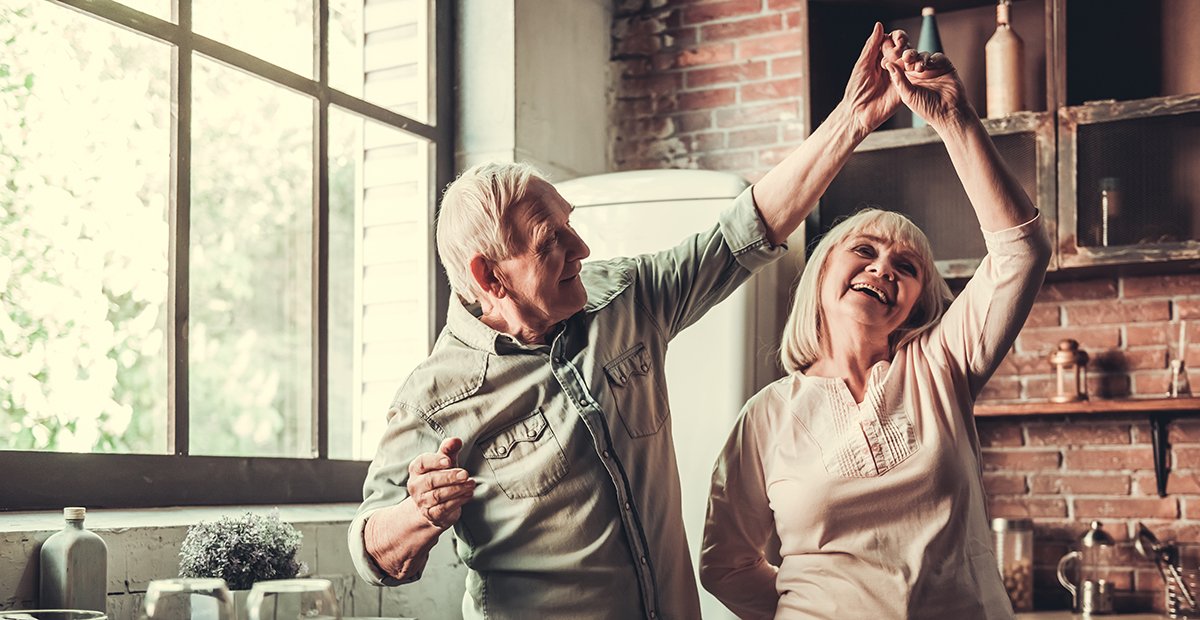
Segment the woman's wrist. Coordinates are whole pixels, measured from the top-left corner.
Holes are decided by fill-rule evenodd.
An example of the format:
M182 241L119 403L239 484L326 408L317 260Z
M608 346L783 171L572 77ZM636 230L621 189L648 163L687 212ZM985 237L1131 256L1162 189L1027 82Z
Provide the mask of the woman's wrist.
M930 120L930 124L944 141L953 137L965 135L975 128L982 128L982 121L969 103L965 103L961 106L951 109L949 113L942 118Z

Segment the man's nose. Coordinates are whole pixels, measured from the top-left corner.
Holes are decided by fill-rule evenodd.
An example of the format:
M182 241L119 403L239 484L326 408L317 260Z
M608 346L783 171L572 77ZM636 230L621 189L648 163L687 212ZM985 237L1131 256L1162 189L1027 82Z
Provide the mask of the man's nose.
M572 240L571 255L571 260L582 260L590 256L590 248L576 232L572 231L571 236Z

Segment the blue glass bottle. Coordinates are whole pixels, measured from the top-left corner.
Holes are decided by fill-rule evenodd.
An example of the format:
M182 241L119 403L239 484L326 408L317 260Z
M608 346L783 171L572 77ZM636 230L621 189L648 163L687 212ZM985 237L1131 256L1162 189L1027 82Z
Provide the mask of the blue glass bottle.
M935 11L933 7L924 7L921 12L922 16L922 25L917 48L917 52L944 52L941 41L935 17ZM923 127L927 124L924 119L913 112L912 119L912 127Z

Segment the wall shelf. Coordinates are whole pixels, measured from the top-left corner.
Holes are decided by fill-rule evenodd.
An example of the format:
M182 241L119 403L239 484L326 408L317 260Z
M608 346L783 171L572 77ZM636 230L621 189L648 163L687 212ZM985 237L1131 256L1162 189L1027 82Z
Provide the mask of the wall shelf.
M1172 418L1200 414L1200 397L1166 398L1086 401L1070 403L1054 403L1047 401L986 404L976 405L974 412L977 417L1031 416L1117 414L1145 414L1149 417L1157 491L1160 498L1166 496L1167 474L1169 470L1166 422Z
M975 405L975 417L984 417L1044 415L1106 414L1119 413L1161 413L1184 414L1191 413L1200 414L1200 397L1184 398L1120 399L1101 399L1070 403L1054 403L1047 401L1027 401L1008 403L983 403Z

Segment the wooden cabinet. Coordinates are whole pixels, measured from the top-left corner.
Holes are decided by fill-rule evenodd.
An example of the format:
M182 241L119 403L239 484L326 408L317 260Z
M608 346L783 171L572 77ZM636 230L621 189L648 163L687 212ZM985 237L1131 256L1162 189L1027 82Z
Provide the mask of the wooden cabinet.
M1006 162L1042 212L1057 243L1052 269L1105 265L1200 259L1200 39L1186 32L1200 22L1200 0L1018 0L1012 4L1013 28L1025 42L1025 112L984 121ZM930 237L944 277L970 276L984 252L983 239L967 199L936 134L929 128L912 129L910 113L904 109L863 143L822 199L809 231L814 236L827 230L838 218L868 204L906 212ZM807 8L810 61L809 119L815 128L840 100L847 75L876 19L889 30L900 28L919 38L921 6L934 6L945 52L956 64L975 109L986 116L984 44L995 29L995 0L809 0Z

